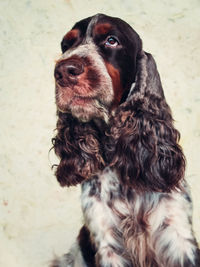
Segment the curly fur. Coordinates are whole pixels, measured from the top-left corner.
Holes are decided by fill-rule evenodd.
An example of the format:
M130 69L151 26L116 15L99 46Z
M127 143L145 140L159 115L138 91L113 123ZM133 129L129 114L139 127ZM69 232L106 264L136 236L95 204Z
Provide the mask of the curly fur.
M75 185L90 177L98 170L102 170L105 165L105 160L113 167L119 170L119 174L122 182L127 183L135 188L140 189L148 188L155 191L170 191L179 185L179 181L183 178L185 167L185 160L181 148L178 143L180 135L173 125L173 121L170 109L165 100L158 72L157 73L155 62L150 54L144 53L138 61L138 72L136 80L136 84L132 94L126 102L121 105L116 111L115 115L110 118L109 127L109 131L104 123L102 133L94 122L82 123L68 114L62 113L58 111L57 135L53 140L54 147L56 154L62 159L56 171L56 175L61 185ZM107 134L107 140L105 140L105 134ZM106 145L102 144L106 141ZM105 159L104 153L107 157Z
M173 125L173 121L170 109L165 99L159 75L157 71L155 62L151 55L143 52L138 61L138 67L135 87L129 99L118 108L114 117L111 121L110 128L110 143L108 147L108 157L110 160L110 164L113 168L118 169L120 178L122 182L139 190L166 191L170 191L179 186L179 181L184 177L185 163L185 159L181 148L178 143L180 135Z
M89 178L99 170L102 170L105 166L105 162L103 157L103 153L104 149L102 143L102 138L104 136L97 128L94 122L90 123L81 123L75 118L74 118L69 114L62 113L58 111L59 118L57 124L57 129L58 133L54 139L53 137L53 143L56 155L60 157L61 159L56 171L56 176L61 185L66 186L75 185L82 182L84 180Z

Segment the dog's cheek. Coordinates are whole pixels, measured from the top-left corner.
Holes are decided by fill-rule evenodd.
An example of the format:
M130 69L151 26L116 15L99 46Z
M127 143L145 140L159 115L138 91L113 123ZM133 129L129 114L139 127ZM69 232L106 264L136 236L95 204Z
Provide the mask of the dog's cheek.
M109 74L111 78L113 87L114 99L113 104L114 106L119 104L120 102L124 91L122 86L120 74L119 70L114 67L111 63L107 62L105 62L106 67Z
M87 78L86 78L91 88L98 88L100 85L100 75L96 70L91 67L90 66L87 70Z

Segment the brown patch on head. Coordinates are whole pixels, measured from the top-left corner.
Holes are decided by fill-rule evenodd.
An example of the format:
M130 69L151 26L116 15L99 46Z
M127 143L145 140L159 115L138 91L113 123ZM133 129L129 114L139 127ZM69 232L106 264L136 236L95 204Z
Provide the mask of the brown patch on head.
M111 30L112 26L112 25L108 23L104 23L102 24L97 24L94 29L94 34L97 35L104 35L106 34Z
M112 80L113 87L114 93L114 98L113 107L116 107L120 103L124 90L122 87L120 76L120 72L111 64L107 62L105 62L106 67L109 74Z
M65 37L62 39L66 40L70 40L68 41L75 39L79 36L79 30L78 29L74 29L70 31L64 36Z

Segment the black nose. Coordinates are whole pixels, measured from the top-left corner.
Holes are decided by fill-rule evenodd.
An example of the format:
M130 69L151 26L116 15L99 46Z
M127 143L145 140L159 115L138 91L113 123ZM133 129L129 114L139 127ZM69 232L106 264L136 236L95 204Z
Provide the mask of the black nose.
M66 60L57 64L55 68L54 75L57 83L58 83L62 86L66 86L70 83L76 82L77 81L77 77L84 72L84 67L83 63L77 60L73 59L68 59L70 60Z

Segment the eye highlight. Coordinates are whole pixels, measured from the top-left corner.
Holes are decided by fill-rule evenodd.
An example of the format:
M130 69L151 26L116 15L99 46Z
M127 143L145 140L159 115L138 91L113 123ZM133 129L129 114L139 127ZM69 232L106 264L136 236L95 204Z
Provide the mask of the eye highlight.
M108 47L112 47L113 48L118 46L119 45L119 41L114 37L113 36L109 36L109 38L108 36L105 42L105 46Z

